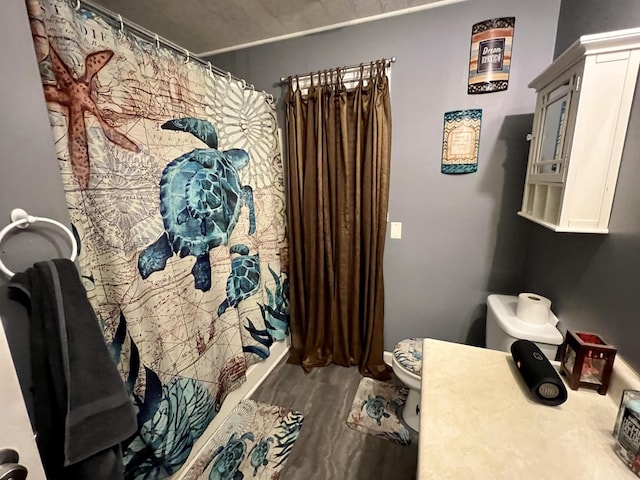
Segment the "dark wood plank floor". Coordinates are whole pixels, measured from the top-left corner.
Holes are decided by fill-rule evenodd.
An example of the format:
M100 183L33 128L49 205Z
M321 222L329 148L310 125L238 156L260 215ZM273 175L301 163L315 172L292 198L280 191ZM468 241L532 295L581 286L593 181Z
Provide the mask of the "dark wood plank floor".
M315 369L309 374L305 374L301 367L288 364L284 360L274 370L252 396L253 400L282 406L301 411L305 417L303 427L285 466L281 473L280 480L410 480L414 478L417 466L417 435L412 433L412 445L404 447L386 440L352 430L345 424L361 377L356 368L347 368L334 365Z

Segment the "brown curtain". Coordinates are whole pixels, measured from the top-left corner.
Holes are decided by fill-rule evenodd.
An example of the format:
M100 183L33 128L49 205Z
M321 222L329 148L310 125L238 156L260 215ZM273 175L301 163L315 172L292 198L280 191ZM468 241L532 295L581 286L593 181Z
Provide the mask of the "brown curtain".
M290 81L287 108L289 162L288 183L291 305L290 318L292 350L289 362L301 364L305 370L334 363L346 366L357 365L363 375L381 379L388 378L390 371L383 361L384 292L383 277L383 258L388 200L391 136L391 113L388 81L382 64L372 66L372 73L351 90L340 83L327 85L332 78L340 77L340 71L325 72L322 85L312 85L306 96L302 94L295 78Z

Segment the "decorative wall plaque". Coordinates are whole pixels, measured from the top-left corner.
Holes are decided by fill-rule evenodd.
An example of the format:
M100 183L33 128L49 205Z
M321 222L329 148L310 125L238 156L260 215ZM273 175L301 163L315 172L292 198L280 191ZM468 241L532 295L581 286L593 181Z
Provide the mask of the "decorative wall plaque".
M508 86L513 35L515 23L515 17L502 17L481 22L473 25L472 32L469 70L468 93L473 94L487 93L506 90Z
M443 147L442 154L442 163L441 172L445 174L459 174L472 173L477 171L478 156L482 113L482 109L471 109L447 112L444 116Z

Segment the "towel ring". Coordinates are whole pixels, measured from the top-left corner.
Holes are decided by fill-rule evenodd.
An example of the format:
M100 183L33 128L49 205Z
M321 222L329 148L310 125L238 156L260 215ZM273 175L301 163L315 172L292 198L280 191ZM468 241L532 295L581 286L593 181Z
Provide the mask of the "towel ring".
M66 233L71 243L72 251L70 258L72 262L76 260L77 244L75 237L70 229L58 221L43 217L37 217L29 215L23 209L13 209L11 213L11 223L0 230L0 245L8 233L15 228L24 229L35 223L41 222L50 224L58 227ZM9 277L13 277L14 273L5 266L0 258L0 270Z

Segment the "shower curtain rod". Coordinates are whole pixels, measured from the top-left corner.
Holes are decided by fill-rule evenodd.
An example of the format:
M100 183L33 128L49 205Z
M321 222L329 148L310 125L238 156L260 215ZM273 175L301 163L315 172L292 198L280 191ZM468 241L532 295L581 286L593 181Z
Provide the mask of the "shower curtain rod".
M201 59L184 48L128 20L123 19L121 15L89 0L68 0L77 9L83 7L100 14L112 20L116 25L120 24L121 31L125 27L135 34L152 43L161 44L165 47L170 49L185 56L186 60L192 60L202 65L211 71L216 73L221 76L234 79L247 85L246 81L232 74L214 66L209 62ZM248 85L250 88L254 85Z
M384 62L386 67L390 66L391 64L396 62L396 57L392 57L373 61L360 64L343 67L338 67L329 69L326 71L334 71L338 69L342 71L347 72L355 70L358 70L362 67L366 68L370 65L379 62ZM325 70L319 70L321 71L312 72L300 75L292 75L285 77L280 77L280 82L283 83L297 76L299 80L303 80L308 79L312 76L321 75Z

